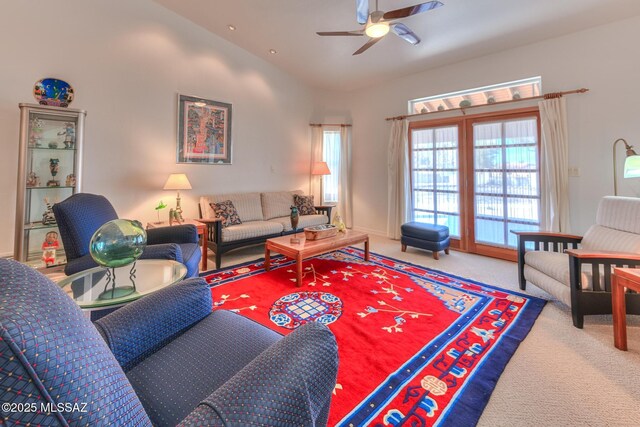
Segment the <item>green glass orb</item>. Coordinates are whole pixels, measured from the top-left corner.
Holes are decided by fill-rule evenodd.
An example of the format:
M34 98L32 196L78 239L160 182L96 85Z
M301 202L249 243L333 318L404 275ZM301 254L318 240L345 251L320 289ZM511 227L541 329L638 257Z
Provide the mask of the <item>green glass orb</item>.
M146 232L139 221L120 219L107 222L96 231L91 239L89 248L91 256L99 265L110 268L115 268L124 266L133 263L136 259L140 257L146 245L147 239Z

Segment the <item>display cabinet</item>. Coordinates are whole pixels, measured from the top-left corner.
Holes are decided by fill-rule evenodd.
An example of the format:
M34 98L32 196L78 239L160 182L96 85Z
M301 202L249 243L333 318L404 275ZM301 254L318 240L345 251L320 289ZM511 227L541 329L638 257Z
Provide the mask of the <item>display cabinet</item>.
M65 199L75 193L81 191L82 175L82 154L85 111L74 109L27 104L20 104L20 130L17 192L14 258L35 267L51 266L65 263L66 259L55 218L51 209L52 205Z

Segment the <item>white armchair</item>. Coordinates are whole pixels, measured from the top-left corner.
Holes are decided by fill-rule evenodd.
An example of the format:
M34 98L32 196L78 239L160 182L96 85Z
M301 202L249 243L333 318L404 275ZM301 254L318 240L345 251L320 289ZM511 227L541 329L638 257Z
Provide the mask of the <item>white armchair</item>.
M556 233L534 232L514 232L518 237L518 263L520 288L525 290L527 281L544 290L571 308L574 327L583 328L583 316L591 314L612 314L611 297L611 275L613 266L640 267L640 198L606 196L602 199L599 205L596 217L596 223L590 227L583 237ZM626 293L627 313L640 314L640 293Z

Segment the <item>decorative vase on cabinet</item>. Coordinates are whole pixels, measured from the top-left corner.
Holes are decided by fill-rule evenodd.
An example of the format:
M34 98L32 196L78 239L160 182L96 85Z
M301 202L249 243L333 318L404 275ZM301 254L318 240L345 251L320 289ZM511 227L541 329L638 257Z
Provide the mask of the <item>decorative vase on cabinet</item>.
M66 263L66 258L61 243L56 242L56 250L51 252L51 244L47 244L55 232L57 237L57 224L49 206L65 199L75 193L81 191L82 175L82 157L85 111L81 110L58 107L29 104L19 104L20 112L20 131L15 234L14 251L14 258L35 267L46 267Z

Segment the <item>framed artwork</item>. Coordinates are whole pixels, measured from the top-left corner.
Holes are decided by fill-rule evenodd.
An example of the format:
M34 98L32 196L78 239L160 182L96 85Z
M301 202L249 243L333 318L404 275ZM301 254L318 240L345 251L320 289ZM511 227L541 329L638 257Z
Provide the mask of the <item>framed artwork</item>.
M183 95L179 95L178 118L177 163L224 164L231 164L231 157L232 141L231 137L232 109L232 104Z

